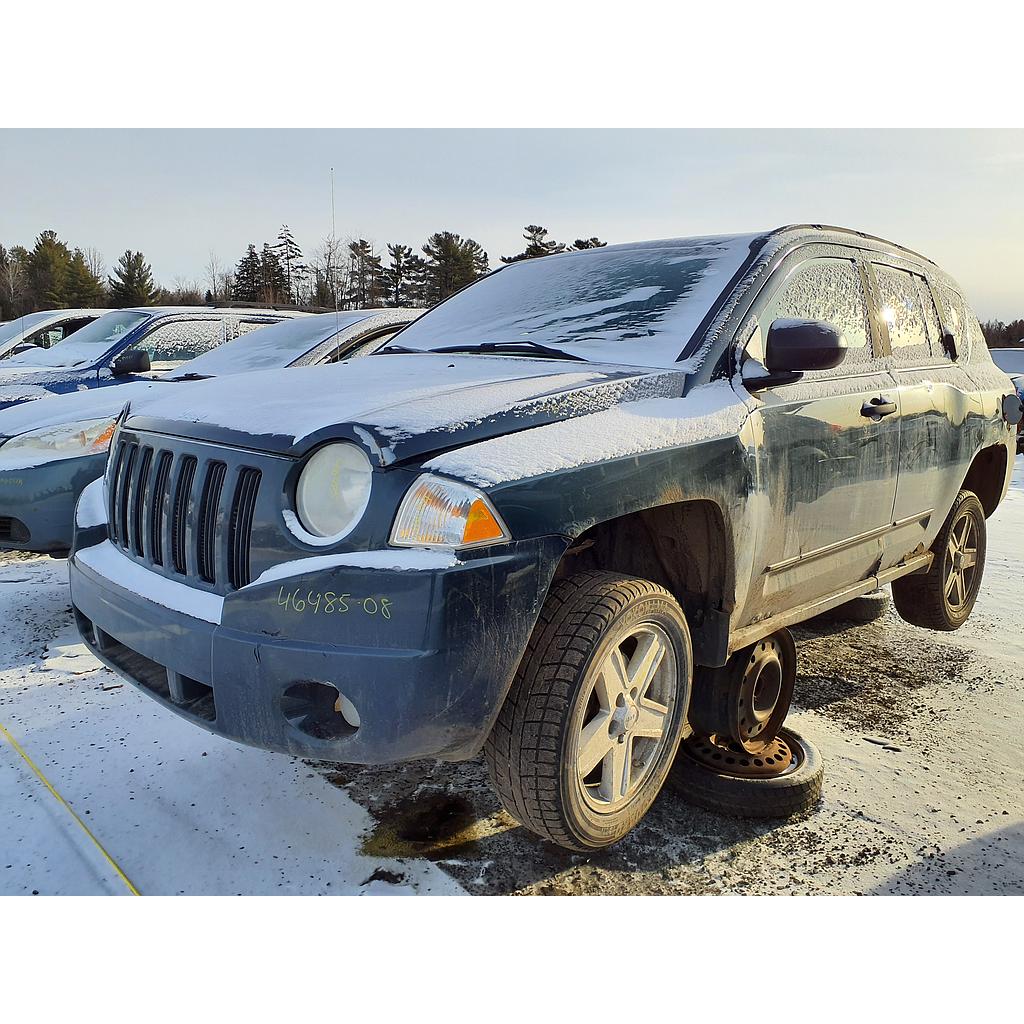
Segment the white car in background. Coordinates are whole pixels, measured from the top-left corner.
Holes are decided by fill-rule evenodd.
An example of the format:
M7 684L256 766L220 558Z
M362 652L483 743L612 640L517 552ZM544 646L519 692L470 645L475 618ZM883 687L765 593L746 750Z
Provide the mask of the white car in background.
M0 360L32 347L47 348L62 341L81 328L107 313L110 309L65 309L40 311L27 314L0 325Z

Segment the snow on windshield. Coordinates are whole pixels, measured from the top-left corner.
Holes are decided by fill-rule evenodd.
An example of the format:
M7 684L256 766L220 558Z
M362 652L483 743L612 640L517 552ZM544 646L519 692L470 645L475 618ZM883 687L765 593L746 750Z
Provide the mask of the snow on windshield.
M178 371L170 375L170 379L196 374L210 376L264 369L285 367L318 346L336 333L364 319L367 314L361 313L331 313L288 320L252 331L194 359Z
M10 358L9 363L33 366L67 368L95 362L126 333L148 318L149 314L136 311L120 311L106 314L83 327L68 338L48 349L35 349Z
M396 339L396 346L422 351L460 344L532 342L558 347L589 360L643 366L672 367L695 330L740 267L755 235L682 239L569 253L515 263L484 279L424 315Z

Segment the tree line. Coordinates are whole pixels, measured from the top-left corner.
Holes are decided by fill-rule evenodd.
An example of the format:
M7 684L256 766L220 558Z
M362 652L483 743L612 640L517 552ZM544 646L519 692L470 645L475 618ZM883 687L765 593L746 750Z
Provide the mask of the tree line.
M1024 319L1018 318L1007 324L997 320L992 320L980 323L987 343L990 348L1001 347L1020 346L1024 345Z
M41 231L32 247L0 245L0 321L43 309L245 302L319 309L374 308L384 306L429 307L490 271L489 255L477 241L448 230L433 233L416 249L402 242L387 243L381 251L370 240L324 237L307 258L286 223L272 242L252 243L235 263L225 263L211 251L202 279L176 279L170 287L156 284L151 265L141 251L127 249L108 273L98 249L73 247L52 230ZM535 224L525 227L523 251L499 258L505 263L605 245L597 236L564 244L549 238L547 228Z

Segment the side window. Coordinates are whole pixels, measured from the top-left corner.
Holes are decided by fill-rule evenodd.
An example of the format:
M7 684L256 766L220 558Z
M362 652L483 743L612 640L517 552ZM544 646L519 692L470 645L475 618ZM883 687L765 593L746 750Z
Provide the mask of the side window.
M157 327L131 348L149 352L153 372L162 372L173 369L185 362L220 345L225 339L224 325L221 320L205 319L192 321L175 321Z
M939 291L940 297L944 307L944 325L952 331L958 354L962 357L970 351L971 341L969 324L965 311L963 299L958 293L944 284L939 284Z
M878 299L882 318L887 328L892 354L898 361L908 365L931 362L932 352L918 277L906 271L875 264L873 268L878 291Z
M229 330L230 337L233 339L270 325L273 321L263 320L242 320L231 324Z
M343 354L339 348L335 348L331 353L327 361L333 363L343 360L349 360L372 354L385 344L396 333L393 329L385 333L376 335L361 342Z
M917 278L918 289L924 313L928 339L933 355L945 354L941 339L941 322L932 293L926 281L922 278Z
M860 272L852 259L820 259L809 262L790 274L771 298L759 319L761 337L766 340L771 323L778 319L809 319L831 323L845 335L849 351L842 364L834 370L824 372L837 374L868 365L872 356L866 306Z

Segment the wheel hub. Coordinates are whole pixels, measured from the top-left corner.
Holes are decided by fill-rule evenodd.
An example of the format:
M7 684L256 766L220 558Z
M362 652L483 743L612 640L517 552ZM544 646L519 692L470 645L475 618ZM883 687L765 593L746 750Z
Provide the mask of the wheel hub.
M793 750L783 736L775 736L761 752L751 753L727 737L717 737L691 736L685 740L683 745L687 754L698 763L719 773L744 778L765 778L783 774L791 768L794 760Z

